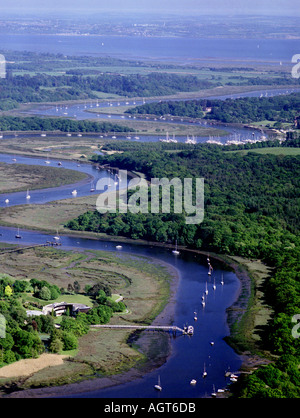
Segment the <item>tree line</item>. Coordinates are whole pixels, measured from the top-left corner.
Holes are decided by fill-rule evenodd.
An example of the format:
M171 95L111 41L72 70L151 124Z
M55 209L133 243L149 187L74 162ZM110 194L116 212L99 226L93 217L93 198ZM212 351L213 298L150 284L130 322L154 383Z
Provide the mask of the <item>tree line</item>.
M159 116L169 115L185 117L211 119L220 121L226 123L244 123L261 121L266 120L293 123L296 117L299 116L300 106L300 93L293 93L288 95L282 95L271 97L249 97L233 99L219 100L205 99L199 100L177 101L168 101L149 103L127 110L127 113L134 114L151 114ZM209 113L206 109L210 109Z
M2 116L0 119L0 131L50 131L73 132L97 132L101 133L114 132L129 132L132 130L128 127L108 122L94 122L87 120L79 120L81 121L59 118L24 117Z
M97 92L102 92L131 97L141 96L145 97L150 96L157 96L173 94L177 92L184 92L195 91L207 88L213 87L217 84L210 81L200 80L195 76L188 75L184 76L170 73L158 73L154 72L147 75L133 74L129 75L109 74L104 74L93 76L71 75L62 75L58 76L45 74L39 74L32 76L27 74L14 76L10 75L4 79L0 79L0 100L9 103L17 103L72 100L94 98L98 98Z

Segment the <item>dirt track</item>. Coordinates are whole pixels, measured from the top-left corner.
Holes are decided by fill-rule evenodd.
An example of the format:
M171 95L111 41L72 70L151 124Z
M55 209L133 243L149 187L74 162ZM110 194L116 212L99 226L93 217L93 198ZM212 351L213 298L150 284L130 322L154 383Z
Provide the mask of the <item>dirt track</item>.
M42 369L47 367L59 365L63 363L63 359L68 356L53 354L49 354L43 353L39 358L35 359L24 359L6 366L0 369L0 378L5 378L25 376L29 376L34 373Z

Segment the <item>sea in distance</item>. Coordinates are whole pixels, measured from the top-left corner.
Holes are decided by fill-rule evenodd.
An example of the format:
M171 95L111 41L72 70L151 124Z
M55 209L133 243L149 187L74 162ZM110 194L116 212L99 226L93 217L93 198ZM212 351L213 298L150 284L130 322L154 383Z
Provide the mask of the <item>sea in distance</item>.
M78 35L51 35L29 34L0 34L0 51L28 51L42 53L61 53L65 55L85 55L108 56L122 59L160 61L165 61L183 64L191 64L204 61L218 62L222 61L232 64L241 61L251 64L258 63L265 63L277 65L281 63L290 63L294 54L300 53L299 40L295 39L280 40L276 39L217 39L213 38L205 39L199 39L168 37L146 37Z

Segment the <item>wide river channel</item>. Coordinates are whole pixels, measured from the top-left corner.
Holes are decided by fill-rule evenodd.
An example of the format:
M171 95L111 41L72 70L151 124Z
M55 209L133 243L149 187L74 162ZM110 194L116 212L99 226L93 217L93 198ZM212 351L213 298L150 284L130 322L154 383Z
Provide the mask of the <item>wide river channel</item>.
M223 388L230 382L224 375L227 370L234 372L238 370L241 364L241 359L223 339L229 332L226 319L226 310L235 300L239 291L240 283L235 274L223 264L211 259L214 268L212 276L208 276L207 257L182 251L176 256L172 253L171 249L122 243L122 251L137 255L153 257L158 260L162 260L177 269L180 279L176 300L174 324L181 328L186 324L194 325L194 335L190 336L178 334L176 338L170 337L172 352L167 361L159 368L131 382L112 387L74 395L75 397L136 398L154 398L158 397L173 398L192 398L210 396L214 385L216 389ZM75 187L78 192L77 197L90 194L90 179L79 184L44 190L30 191L30 203L41 204L51 201L72 197L71 192ZM62 235L61 240L63 249L87 249L111 251L116 251L117 242L108 242L92 239L73 237ZM82 171L93 177L95 182L99 178L108 174L104 171L97 170L91 165L63 161L63 167ZM39 244L52 240L52 236L34 231L20 230L22 237L21 244ZM13 161L13 156L1 154L0 161L12 164L18 163L40 165L46 165L45 159L31 158L18 156L17 161ZM5 200L9 199L10 206L28 203L25 191L6 195L0 195L1 206L6 206ZM0 227L0 241L10 243L21 243L15 237L16 229L12 228ZM161 380L162 392L155 391L154 386L158 380L159 375ZM205 307L202 306L202 298L207 285L208 293L205 297ZM50 166L58 166L58 161L51 159ZM196 385L189 384L192 379L197 379ZM207 378L202 377L204 367L207 373ZM197 321L193 320L196 312ZM222 276L225 281L221 284ZM216 288L212 289L215 281Z
M112 113L120 106L136 106L157 101L152 99L140 99L135 99L102 101L90 100L83 103L74 105L40 106L24 113L36 116L57 117L64 117L79 120L91 119L96 120L100 118L112 123L123 121L133 121L135 120L149 122L158 124L163 123L173 123L191 126L195 124L204 128L212 128L226 132L223 136L212 138L213 134L210 136L202 136L195 139L197 143L202 143L212 139L217 140L224 145L228 141L261 140L262 137L267 137L267 133L260 129L253 129L234 127L227 124L218 124L217 122L206 120L193 120L193 118L183 118L168 116L163 118L150 116ZM248 92L205 97L208 99L217 99L222 100L246 97L271 97L299 92L300 88L285 88L249 91ZM128 134L113 133L105 139L113 138L114 139L144 142L156 142L160 140L166 140L166 135L145 135L135 132ZM175 138L178 142L185 142L187 138L183 136L179 136ZM172 139L172 132L169 132L169 138ZM31 136L35 134L24 134L24 136ZM10 134L6 134L5 138L10 137ZM167 99L170 101L176 101L176 99ZM199 100L205 98L201 97Z

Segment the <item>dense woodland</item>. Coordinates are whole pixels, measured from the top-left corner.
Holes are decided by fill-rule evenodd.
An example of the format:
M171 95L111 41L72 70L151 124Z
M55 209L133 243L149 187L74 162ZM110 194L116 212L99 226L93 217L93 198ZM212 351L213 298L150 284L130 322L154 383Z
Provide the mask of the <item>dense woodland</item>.
M94 122L87 120L80 120L80 121L68 119L60 118L25 117L4 116L0 117L0 131L50 131L73 132L98 132L102 133L111 132L128 132L132 130L128 127L106 122Z
M185 214L119 214L100 214L96 211L87 213L68 223L68 227L72 229L102 232L113 235L121 235L135 239L140 238L152 241L173 243L178 239L178 244L207 251L261 259L274 268L273 276L265 282L264 288L268 301L274 310L274 318L265 331L262 348L280 357L277 361L242 379L236 389L235 395L241 397L299 397L300 378L299 367L300 340L292 336L292 317L300 312L300 304L299 261L300 257L299 226L300 217L299 202L300 157L265 155L250 153L246 155L225 152L217 147L199 146L191 150L183 150L176 153L164 152L159 144L144 148L141 144L131 144L129 152L124 144L125 153L108 156L98 156L94 158L100 163L107 163L120 168L142 172L148 178L201 177L205 179L205 219L200 225L185 225Z
M158 102L141 105L127 111L127 113L134 114L152 114L160 116L167 115L196 118L212 119L228 123L241 123L254 122L266 120L293 123L295 119L300 114L300 93L294 93L289 95L281 95L272 97L246 98L219 100L213 100L205 99L201 100L175 101ZM207 108L211 108L210 112L206 112Z
M29 75L28 74L15 76L9 75L4 79L0 79L0 101L2 102L0 110L7 110L14 107L17 103L38 102L43 102L94 98L98 98L97 92L102 92L131 97L140 96L158 96L171 94L182 91L187 92L213 87L218 84L207 81L202 81L193 75L183 76L174 74L160 73L152 73L148 75L131 74L133 75L105 74L94 76L70 75L63 75L57 76L45 74Z
M203 77L199 67L188 66L190 70L197 70L199 76L175 74L179 67L168 63L156 63L124 60L108 57L76 56L67 56L60 54L4 51L7 62L7 74L5 79L0 79L0 110L10 110L18 107L18 103L97 99L100 92L128 97L138 96L143 97L168 95L180 92L198 91L222 85L235 86L253 85L262 86L299 86L299 80L292 78L288 75L276 71L265 74L257 72L257 76L248 73L255 73L255 68L224 68L205 68L210 74ZM133 67L137 70L135 74L124 74L125 67ZM221 73L230 73L224 79ZM143 67L143 72L139 70Z

